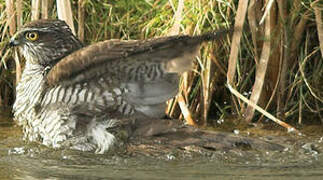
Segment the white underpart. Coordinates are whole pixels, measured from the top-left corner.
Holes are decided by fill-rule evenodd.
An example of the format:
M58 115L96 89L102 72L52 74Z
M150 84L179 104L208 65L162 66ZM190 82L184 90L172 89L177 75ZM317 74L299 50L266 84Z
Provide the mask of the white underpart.
M94 142L97 144L97 148L95 152L95 153L102 154L106 151L109 150L110 147L112 147L115 141L115 136L107 131L107 128L111 128L112 127L116 124L117 120L111 120L102 122L98 122L95 117L89 125L88 130L88 136L92 137Z
M39 71L39 66L27 63L21 79L16 88L16 100L13 106L14 116L19 125L23 126L24 130L24 138L30 141L34 141L39 140L40 136L41 126L39 126L39 122L37 117L38 115L35 108L40 101L42 89L44 88L43 77Z

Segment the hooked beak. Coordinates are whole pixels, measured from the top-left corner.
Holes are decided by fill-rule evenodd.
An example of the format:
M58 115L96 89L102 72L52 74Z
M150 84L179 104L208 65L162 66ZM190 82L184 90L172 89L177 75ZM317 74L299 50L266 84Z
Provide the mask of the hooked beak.
M12 37L9 42L10 47L18 46L20 43L19 41L14 38L16 37Z

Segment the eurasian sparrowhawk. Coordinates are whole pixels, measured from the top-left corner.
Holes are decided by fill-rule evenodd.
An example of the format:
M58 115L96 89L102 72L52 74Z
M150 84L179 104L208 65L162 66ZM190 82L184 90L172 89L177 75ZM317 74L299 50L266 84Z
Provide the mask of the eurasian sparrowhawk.
M109 131L123 118L129 117L152 118L159 118L164 116L165 102L176 95L178 91L179 74L191 69L193 60L197 53L200 44L205 41L213 41L228 31L217 32L196 36L173 36L144 40L131 40L127 41L117 40L111 40L100 42L84 47L78 38L74 36L66 23L60 20L37 20L26 25L13 36L10 42L11 46L17 46L27 61L20 81L17 86L16 98L13 108L15 120L23 126L25 138L30 141L39 141L48 146L59 147L70 142L73 148L83 150L95 150L99 153L103 153L111 147L115 141L115 136Z

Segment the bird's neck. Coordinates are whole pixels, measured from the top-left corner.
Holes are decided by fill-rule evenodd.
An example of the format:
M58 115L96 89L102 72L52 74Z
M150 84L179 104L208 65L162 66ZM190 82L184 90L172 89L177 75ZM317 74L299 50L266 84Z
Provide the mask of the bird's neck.
M16 99L13 106L14 115L19 124L23 124L31 118L29 116L35 115L35 108L39 103L41 99L42 92L44 91L45 84L43 72L44 71L44 67L36 64L32 64L27 62L24 70L22 74L21 79L18 83L16 89Z
M46 68L43 66L35 63L31 63L27 61L23 72L22 76L27 75L34 75L39 76L37 75L42 75L42 71Z

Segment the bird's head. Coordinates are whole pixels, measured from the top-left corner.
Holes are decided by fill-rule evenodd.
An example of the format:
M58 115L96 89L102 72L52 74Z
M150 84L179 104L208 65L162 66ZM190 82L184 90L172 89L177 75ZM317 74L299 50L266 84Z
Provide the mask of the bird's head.
M45 66L52 65L58 62L62 58L79 49L82 47L82 43L74 36L69 27L64 21L58 20L36 20L38 21L33 21L27 24L10 39L10 46L17 46L25 58L30 63L37 64Z

